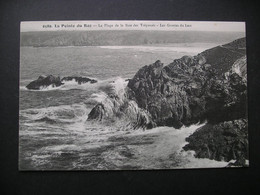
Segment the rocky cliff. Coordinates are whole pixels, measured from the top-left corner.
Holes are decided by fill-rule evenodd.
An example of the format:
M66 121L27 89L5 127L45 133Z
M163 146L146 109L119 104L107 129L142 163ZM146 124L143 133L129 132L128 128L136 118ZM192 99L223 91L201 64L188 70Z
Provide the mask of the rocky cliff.
M197 152L197 157L206 157L218 160L229 160L233 158L237 159L242 158L247 160L248 156L244 149L248 147L244 137L247 137L247 123L239 124L247 120L247 85L245 77L246 73L245 38L231 42L228 44L216 47L205 51L195 56L184 56L165 66L158 60L153 64L142 67L129 82L125 90L124 98L120 98L116 95L107 98L110 104L104 103L99 104L90 112L88 120L120 119L123 115L125 120L131 118L130 123L135 123L134 127L151 128L157 126L171 126L179 129L183 125L188 126L192 124L207 121L209 125L205 127L203 135L200 142L195 142L199 139L189 139L190 144L184 148L189 149L193 149ZM232 141L232 147L238 149L241 154L227 155L226 152L230 153L235 150L225 150L224 155L217 153L212 148L218 149L222 139L232 139L238 139L238 142ZM207 141L207 136L216 136L217 141L213 143L214 147L201 147L200 143ZM229 129L236 129L232 134L242 134L243 136L234 136L231 138L225 138L231 135L219 132L218 129L225 129L227 125ZM240 151L240 140L245 147ZM207 155L204 154L206 149ZM196 148L200 148L198 152ZM211 131L212 128L216 130Z
M128 88L128 98L137 102L138 106L148 111L151 115L154 122L160 126L164 125L178 128L184 125L189 125L194 123L206 121L213 122L217 122L225 120L232 120L238 118L245 117L246 109L246 83L236 72L229 72L228 77L223 75L219 76L216 70L206 63L206 58L201 55L193 57L189 56L185 56L164 67L159 61L149 66L144 67L140 69L133 79L129 81Z

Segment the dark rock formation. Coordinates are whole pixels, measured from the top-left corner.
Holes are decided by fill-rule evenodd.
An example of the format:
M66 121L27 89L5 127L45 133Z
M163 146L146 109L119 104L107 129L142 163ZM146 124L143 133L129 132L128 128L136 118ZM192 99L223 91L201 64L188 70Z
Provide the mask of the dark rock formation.
M85 77L71 76L69 76L67 77L62 78L61 82L62 81L70 81L74 80L79 84L88 83L86 82L95 83L98 81L96 80Z
M220 75L230 70L231 67L234 62L238 59L246 55L246 42L245 38L241 38L234 41L230 43L220 46L215 47L211 49L209 49L201 53L207 60L207 63L217 70L218 75Z
M56 77L52 75L47 75L49 76L39 76L39 78L37 80L33 81L26 86L26 88L33 90L39 90L46 87L50 86L55 87L61 86L62 84L61 79L60 81L60 77Z
M233 63L239 59L242 55L236 51L243 47L241 44L245 42L241 40L236 42L225 45L225 47L220 46L216 48L210 49L195 56L185 56L180 59L174 60L171 64L164 66L160 61L156 61L155 63L140 69L132 79L130 79L126 90L127 99L131 100L137 103L138 107L148 112L152 120L156 125L161 126L165 125L179 128L183 125L187 125L208 120L209 122L216 123L225 120L232 120L245 117L246 113L246 82L236 73L231 71ZM220 65L216 68L216 63L220 63L225 62L226 69L229 70L228 74L221 74L223 70ZM211 62L214 56L217 56L214 63L215 69L208 61L208 57ZM93 118L91 113L89 118ZM235 45L234 49L231 45ZM222 60L224 58L229 60ZM227 52L227 47L229 51Z
M172 126L179 129L183 124L188 125L198 121L201 117L199 112L203 109L205 102L201 98L203 91L203 87L209 78L210 74L206 72L202 70L202 65L206 70L208 66L204 67L205 59L201 56L192 57L190 56L185 56L164 67L162 63L158 61L151 65L146 66L139 70L132 80L129 81L128 88L128 98L137 102L138 106L146 110L148 110L151 115L153 120L157 125L161 126L163 125ZM209 74L207 77L206 74Z
M229 160L234 159L239 160L248 158L248 154L246 150L248 146L245 140L247 140L247 85L245 77L246 73L245 39L241 39L225 45L216 47L205 51L195 56L184 56L165 66L159 61L147 66L142 67L130 81L127 86L124 99L112 97L107 99L111 102L109 108L105 102L96 106L89 114L89 120L103 120L103 118L111 118L115 117L119 120L118 114L131 118L131 122L138 125L135 127L150 128L157 126L171 126L179 129L183 125L188 126L195 123L207 121L209 124L197 131L202 133L195 134L193 138L187 139L190 143L184 148L196 150L196 157L204 157L219 160ZM138 105L133 108L134 112L127 113L129 101ZM214 141L212 146L209 144L207 138L214 136ZM142 113L141 117L138 118L138 113Z
M60 77L53 76L53 75L44 76L40 75L38 79L29 83L26 87L28 89L35 90L39 90L43 88L45 88L49 86L56 87L58 87L64 84L64 81L70 81L74 80L79 84L90 82L90 83L94 83L98 82L96 80L85 77L70 76L60 79Z
M239 38L241 39L237 39L229 43L223 45L223 47L229 48L232 49L246 50L246 39L244 38Z
M150 114L146 111L143 109L139 108L135 102L125 98L120 99L117 95L110 94L103 102L96 105L91 111L88 116L88 120L91 121L100 121L108 123L115 123L119 121L120 125L126 126L132 129L142 128L145 129L150 129L157 126L152 120Z
M178 128L184 125L188 125L206 120L210 122L219 122L225 120L233 120L238 118L245 117L246 111L246 81L241 78L237 73L231 71L233 63L241 57L237 53L236 48L232 48L228 55L223 55L228 53L225 48L219 47L217 50L224 50L220 52L222 55L215 54L216 50L213 48L195 56L185 56L180 59L175 60L170 64L165 66L159 61L140 69L132 79L128 82L128 98L137 102L138 106L148 111L151 115L154 122L159 126L164 125L171 126ZM216 63L221 63L223 58L228 59L232 64L225 65L229 71L227 75L220 74L223 70L220 65L216 70L208 61L208 57L211 61L214 55L217 55ZM232 44L228 44L230 49Z
M235 159L238 161L233 165L244 166L245 164L245 159L248 159L248 135L247 120L243 119L237 119L239 120L228 121L222 122L214 125L208 124L204 126L199 129L192 135L185 140L190 143L183 148L186 150L192 150L196 151L195 156L199 158L206 158L213 159L221 161L221 160L228 161Z
M105 110L103 104L97 104L91 111L88 116L88 120L96 120L100 121L104 118L105 112Z

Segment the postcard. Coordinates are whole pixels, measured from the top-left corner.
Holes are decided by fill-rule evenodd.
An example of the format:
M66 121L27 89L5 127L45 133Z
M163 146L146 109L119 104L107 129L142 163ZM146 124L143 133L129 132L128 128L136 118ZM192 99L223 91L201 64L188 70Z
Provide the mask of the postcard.
M20 84L19 107L19 170L139 170L244 167L249 167L248 144L247 92L247 67L245 22L163 21L137 21L106 20L102 21L29 21L21 22L20 45Z

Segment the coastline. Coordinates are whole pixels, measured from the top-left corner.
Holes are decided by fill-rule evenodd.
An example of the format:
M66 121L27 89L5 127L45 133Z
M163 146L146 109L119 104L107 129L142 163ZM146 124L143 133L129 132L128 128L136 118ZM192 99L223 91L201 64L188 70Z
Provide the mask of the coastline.
M137 167L140 169L168 169L199 168L203 167L208 168L217 168L226 167L230 162L219 161L207 159L197 158L194 155L194 151L184 151L182 147L189 143L184 140L205 124L201 124L199 125L192 125L189 127L183 127L180 129L175 129L171 127L159 127L148 130L137 130L129 133L123 134L117 136L113 136L113 139L109 138L109 140L113 140L112 145L117 145L121 146L108 153L118 156L122 153L128 153L128 158L125 159L121 157L119 161L117 161L117 169L122 169L122 165L128 169L132 170L132 167ZM112 160L108 162L112 163Z
M46 127L53 123L53 129L57 128L59 133L64 134L65 140L54 144L54 148L58 148L59 152L55 156L46 144L45 140L53 138L49 135L42 139L43 145L50 154L47 158L40 147L34 150L36 158L32 159L33 168L39 169L37 163L41 157L46 158L42 169L63 169L67 167L61 164L65 161L74 165L68 169L93 170L161 169L204 168L218 168L236 165L232 159L238 159L243 154L239 148L241 144L237 142L236 154L229 158L219 158L218 150L219 142L213 143L212 147L217 149L213 156L197 154L199 149L204 150L202 146L187 149L188 142L195 132L206 124L195 124L201 121L208 121L210 125L215 122L232 121L239 117L244 117L242 109L240 116L236 106L244 103L243 95L247 85L241 81L241 76L232 72L233 60L243 65L247 62L241 59L242 53L236 52L237 46L245 44L244 38L227 44L230 48L227 55L226 48L218 46L203 52L195 56L184 56L166 65L157 60L155 63L141 67L132 79L127 79L127 91L125 91L126 86L121 84L117 86L117 82L106 82L106 86L92 87L96 89L89 91L89 87L85 88L79 87L77 83L69 81L66 89L72 90L78 90L79 98L75 98L75 91L69 91L66 95L79 102L83 100L93 109L87 114L83 114L87 122L82 123L82 128L88 137L94 129L88 127L90 121L100 123L100 128L95 132L94 139L82 145L76 128L73 136L73 129L64 123L60 123L59 117L67 114L77 119L78 110L71 107L67 110L60 109L56 110L48 110L40 121L33 120L36 125L40 122ZM219 68L219 75L212 69L210 64L216 65L223 59L229 59L232 63L222 65L229 65L230 73L224 78L220 77L225 71ZM49 98L54 97L59 101L55 102L58 106L71 103L69 98L59 99L65 95L61 92L57 93L42 93ZM129 119L133 123L132 130L114 127L126 123L125 119ZM112 125L112 132L107 132L101 143L99 138L106 127L105 125ZM217 139L226 144L226 138L217 131ZM96 95L104 91L104 97L109 101L102 101L102 97L93 97L91 93ZM228 132L228 136L236 137L240 132L240 125L237 132ZM92 102L85 101L90 98L97 100L101 98L101 102L97 102L95 107ZM35 106L38 106L39 93L35 94ZM205 143L210 132L207 133L200 143ZM54 161L62 166L47 165ZM129 56L135 59L138 55L134 52ZM56 91L53 87L42 91ZM229 113L230 108L233 113L227 116L221 113ZM109 75L113 77L114 72L104 72ZM225 155L229 154L229 150L223 149ZM114 66L117 73L121 73L120 69ZM70 134L63 133L64 129L69 130ZM89 149L89 145L95 144L95 148ZM50 105L43 97L42 102ZM121 91L122 89L126 97L122 97ZM73 161L66 156L73 156ZM25 92L26 97L32 94ZM74 144L68 145L66 140ZM140 60L134 60L138 65ZM56 119L49 118L49 115L54 117ZM121 79L125 85L126 80ZM81 62L78 68L82 68ZM107 67L102 64L101 68ZM72 124L78 126L77 122ZM83 136L84 140L89 138ZM234 141L230 137L229 141ZM224 107L226 110L219 109ZM94 64L89 66L93 68ZM237 99L233 98L235 94Z

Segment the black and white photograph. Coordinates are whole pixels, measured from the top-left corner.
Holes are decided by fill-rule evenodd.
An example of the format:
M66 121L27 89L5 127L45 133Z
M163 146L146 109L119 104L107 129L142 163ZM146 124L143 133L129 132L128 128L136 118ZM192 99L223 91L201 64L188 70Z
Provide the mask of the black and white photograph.
M249 163L247 104L247 67L245 22L197 21L99 20L93 21L74 20L69 21L25 21L20 23L20 75L19 100L19 171L78 170L135 170L225 168L248 167Z

